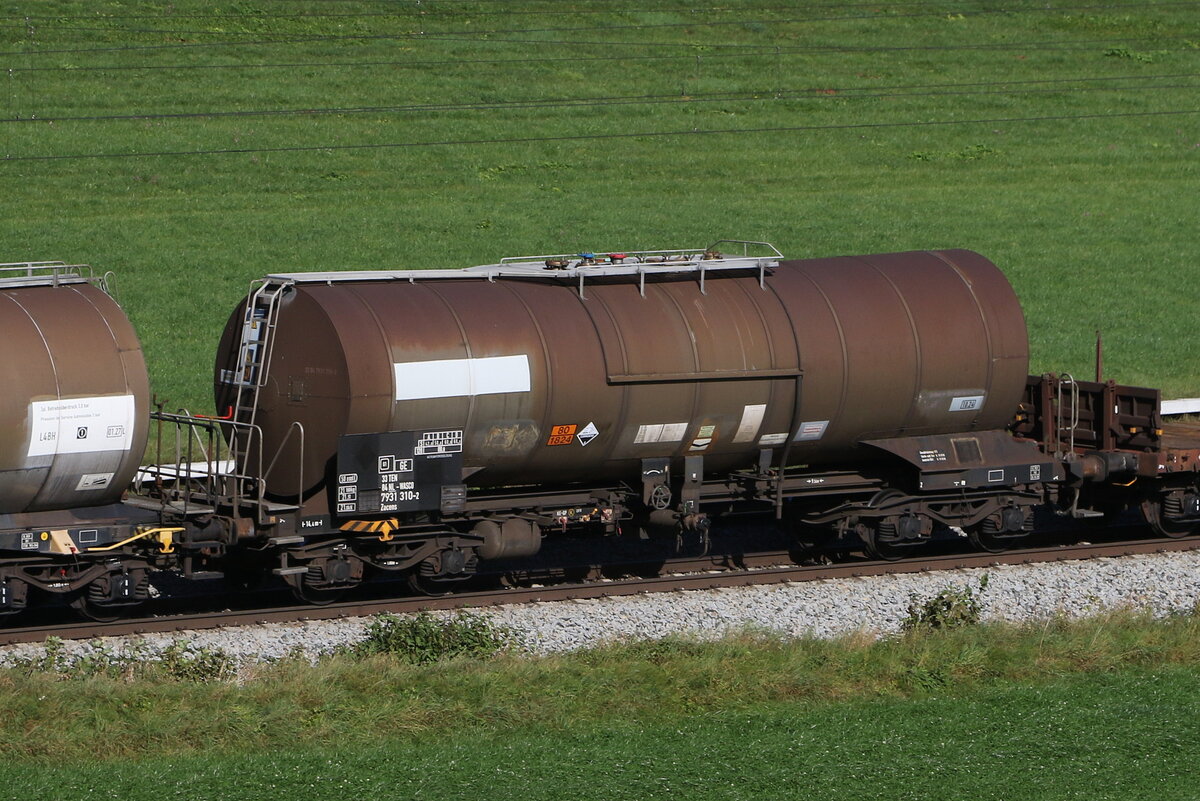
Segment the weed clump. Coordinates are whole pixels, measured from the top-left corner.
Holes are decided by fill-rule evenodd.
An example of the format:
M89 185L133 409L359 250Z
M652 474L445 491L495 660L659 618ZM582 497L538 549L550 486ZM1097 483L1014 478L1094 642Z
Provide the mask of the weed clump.
M74 655L68 653L63 640L50 636L45 642L42 653L38 656L10 660L6 667L25 675L47 675L66 680L102 677L131 682L141 680L159 680L202 683L233 680L237 673L237 659L222 649L198 646L185 640L176 640L161 650L154 651L143 642L137 640L117 650L100 640L93 641L88 651Z
M979 597L988 585L988 574L983 574L976 589L968 585L946 587L931 597L922 598L915 594L911 594L906 617L900 624L904 632L916 632L965 627L979 624L982 611L982 604Z
M459 612L445 619L423 612L414 616L402 617L386 613L375 617L368 626L364 639L347 649L349 655L360 658L385 654L411 664L427 664L460 657L483 658L492 656L514 645L515 639L511 629L494 623L481 615Z

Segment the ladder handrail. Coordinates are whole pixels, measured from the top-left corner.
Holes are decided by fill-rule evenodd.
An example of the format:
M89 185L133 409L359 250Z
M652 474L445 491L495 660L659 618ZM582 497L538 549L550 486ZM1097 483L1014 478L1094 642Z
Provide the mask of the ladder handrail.
M1056 423L1056 436L1058 444L1062 445L1063 419L1063 388L1066 384L1069 388L1070 410L1069 446L1065 453L1069 457L1075 450L1075 436L1079 421L1079 386L1072 374L1065 372L1060 375L1057 384ZM1058 455L1062 456L1063 452L1059 446Z
M234 422L252 426L256 420L258 390L265 385L274 348L273 334L278 322L279 299L292 282L267 278L252 283L247 298L239 340L236 368L232 376L235 390L230 419ZM232 451L240 450L236 428L230 443Z

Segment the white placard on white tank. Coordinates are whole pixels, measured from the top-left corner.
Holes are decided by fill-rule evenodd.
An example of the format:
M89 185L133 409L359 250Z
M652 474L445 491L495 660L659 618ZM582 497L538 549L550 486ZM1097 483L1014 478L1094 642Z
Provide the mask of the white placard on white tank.
M640 425L634 441L635 444L644 444L664 442L677 442L683 439L688 426L688 422L676 423Z
M135 400L133 395L121 395L34 401L30 405L31 436L27 455L31 457L61 454L112 451L126 451L131 448L135 421Z
M409 400L450 397L460 397L530 391L531 383L528 356L522 355L394 363L395 400Z
M744 405L743 414L738 428L731 442L736 443L750 442L754 440L761 425L766 409L766 404Z
M983 406L985 395L975 395L973 396L965 396L952 398L949 408L949 412L966 411L979 411Z

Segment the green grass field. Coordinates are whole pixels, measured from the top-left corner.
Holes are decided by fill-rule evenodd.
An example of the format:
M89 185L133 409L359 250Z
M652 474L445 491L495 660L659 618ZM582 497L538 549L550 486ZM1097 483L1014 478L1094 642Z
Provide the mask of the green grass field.
M215 755L62 765L8 765L0 769L0 799L85 798L145 801L251 798L272 801L360 798L447 799L481 798L522 801L559 801L566 798L642 799L870 799L934 801L963 799L1155 799L1167 801L1195 799L1200 710L1200 673L1178 669L1059 681L1043 687L1003 686L963 698L856 702L832 706L785 703L693 716L682 721L581 725L546 734L522 728L404 742L384 741L363 747L323 746L224 757Z
M1161 386L1169 397L1200 393L1194 320L1200 315L1197 172L1200 155L1200 8L1191 3L1089 4L1010 2L839 4L564 2L405 2L265 0L159 3L44 1L0 3L3 79L0 244L3 260L64 259L115 272L118 292L142 334L156 390L174 406L210 410L210 368L217 331L251 280L271 271L465 266L528 253L691 246L726 237L766 239L796 257L943 247L972 247L1002 265L1023 299L1031 332L1034 371L1067 370L1090 377L1095 330L1104 330L1108 374L1124 382Z
M1067 799L1195 799L1200 732L1200 618L1187 614L1164 620L1118 614L1087 621L1013 627L996 625L921 633L878 641L866 637L795 642L747 635L709 644L680 641L612 646L571 655L537 658L513 656L412 665L387 655L329 658L316 667L297 661L264 667L238 684L196 681L203 671L131 676L128 666L106 671L94 664L71 677L19 669L0 670L0 799L53 798L470 798L521 799L602 798Z

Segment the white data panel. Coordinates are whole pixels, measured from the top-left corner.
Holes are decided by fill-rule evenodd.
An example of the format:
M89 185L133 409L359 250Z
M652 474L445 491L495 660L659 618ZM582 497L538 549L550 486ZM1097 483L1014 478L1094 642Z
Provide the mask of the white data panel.
M528 356L522 355L394 363L395 397L397 401L451 397L460 397L530 391L531 384Z
M35 401L30 404L31 436L27 455L31 457L64 454L111 451L127 451L131 448L135 418L135 399L133 395L119 395Z

